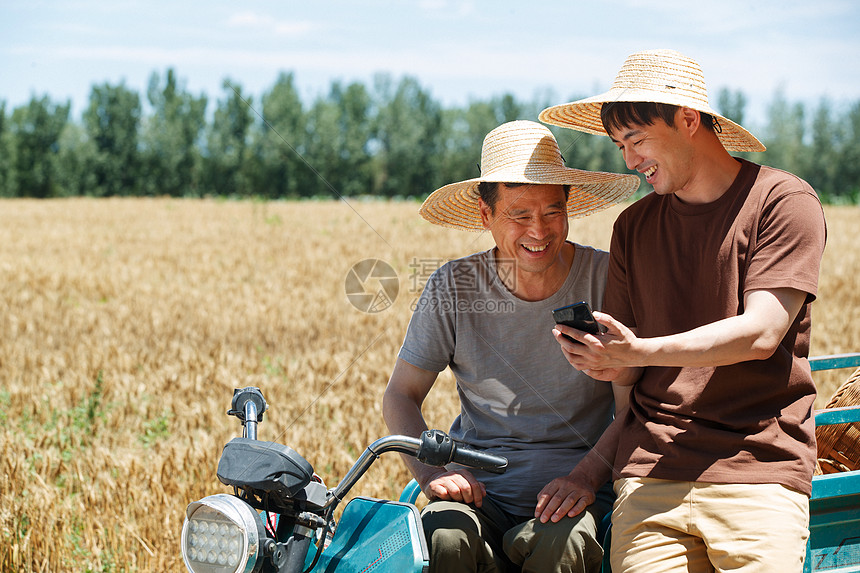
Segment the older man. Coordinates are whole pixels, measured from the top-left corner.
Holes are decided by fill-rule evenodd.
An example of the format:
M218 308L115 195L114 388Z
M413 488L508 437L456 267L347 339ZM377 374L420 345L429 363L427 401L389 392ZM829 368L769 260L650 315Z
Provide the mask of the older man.
M384 396L384 416L391 432L417 436L427 428L420 408L441 371L449 367L456 377L462 410L449 431L455 439L508 458L510 467L504 475L473 472L461 467L435 468L404 457L409 469L430 501L422 516L430 550L430 571L506 571L512 567L524 571L599 571L603 551L595 538L598 524L611 505L611 492L602 492L588 510L573 518L544 523L535 518L536 499L544 487L555 488L597 440L613 417L613 394L610 385L572 370L552 339L552 309L584 299L601 308L608 253L568 241L568 217L586 215L627 198L639 186L637 177L565 168L556 140L546 126L520 120L501 125L486 136L482 150L480 178L447 185L430 195L419 212L429 221L452 228L491 232L495 248L447 263L431 276L418 302ZM623 406L627 394L622 388L616 402Z

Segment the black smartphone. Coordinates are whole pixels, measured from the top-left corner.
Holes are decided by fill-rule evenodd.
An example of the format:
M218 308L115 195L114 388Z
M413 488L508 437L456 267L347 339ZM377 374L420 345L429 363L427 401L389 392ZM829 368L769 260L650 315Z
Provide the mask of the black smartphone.
M561 324L586 332L596 335L600 333L600 327L593 315L589 304L585 301L581 301L576 303L559 308L552 311L555 322ZM569 340L579 343L569 336L565 335Z

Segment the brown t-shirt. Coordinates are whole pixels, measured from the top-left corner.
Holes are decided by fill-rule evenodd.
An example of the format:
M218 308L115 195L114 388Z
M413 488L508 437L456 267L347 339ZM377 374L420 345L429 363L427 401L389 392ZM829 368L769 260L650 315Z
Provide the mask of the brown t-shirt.
M815 298L826 233L822 206L809 184L786 172L741 160L741 170L729 190L715 202L702 205L684 204L674 195L649 194L625 210L615 223L604 310L628 326L636 327L640 337L655 337L682 332L742 313L745 291L788 287L809 293L804 304L777 351L768 359L717 367L647 367L631 393L631 409L621 435L615 465L621 476L724 483L778 483L810 495L816 453L812 409L816 391L807 361L811 331L810 304Z

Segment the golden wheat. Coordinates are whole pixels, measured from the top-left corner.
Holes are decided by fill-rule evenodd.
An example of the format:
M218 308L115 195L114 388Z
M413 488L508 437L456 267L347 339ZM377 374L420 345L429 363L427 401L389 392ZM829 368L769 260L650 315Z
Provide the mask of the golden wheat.
M239 431L238 421L225 415L234 387L259 386L270 404L259 438L288 444L305 456L330 486L336 483L367 444L386 433L379 403L427 267L491 246L488 236L437 228L417 217L417 204L373 201L287 202L146 199L11 200L0 202L0 423L0 571L180 571L179 534L187 502L225 489L214 472L222 446ZM828 208L829 238L814 315L813 355L860 350L860 308L858 291L860 208ZM400 292L391 307L378 313L360 313L346 297L344 282L351 265L371 257L391 263L400 279ZM380 459L352 493L394 498L409 478L397 456ZM445 373L428 398L424 412L431 426L447 429L458 409L452 378ZM616 208L572 223L571 239L607 249ZM826 399L846 373L819 377L820 393Z

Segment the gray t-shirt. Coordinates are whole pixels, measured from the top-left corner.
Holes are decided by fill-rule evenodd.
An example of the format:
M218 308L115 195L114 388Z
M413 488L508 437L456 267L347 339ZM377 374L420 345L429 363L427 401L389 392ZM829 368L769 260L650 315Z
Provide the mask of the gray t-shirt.
M552 309L586 299L596 311L602 307L608 260L607 252L576 244L574 259L564 285L548 299L528 303L514 296L499 279L492 250L451 261L431 275L416 306L398 357L419 368L439 373L449 366L456 377L461 409L450 430L452 438L509 458L509 469L502 476L474 470L476 478L486 484L488 494L511 514L532 516L539 491L554 478L566 475L596 442L613 417L613 397L610 383L596 381L574 369L566 360L552 334Z

